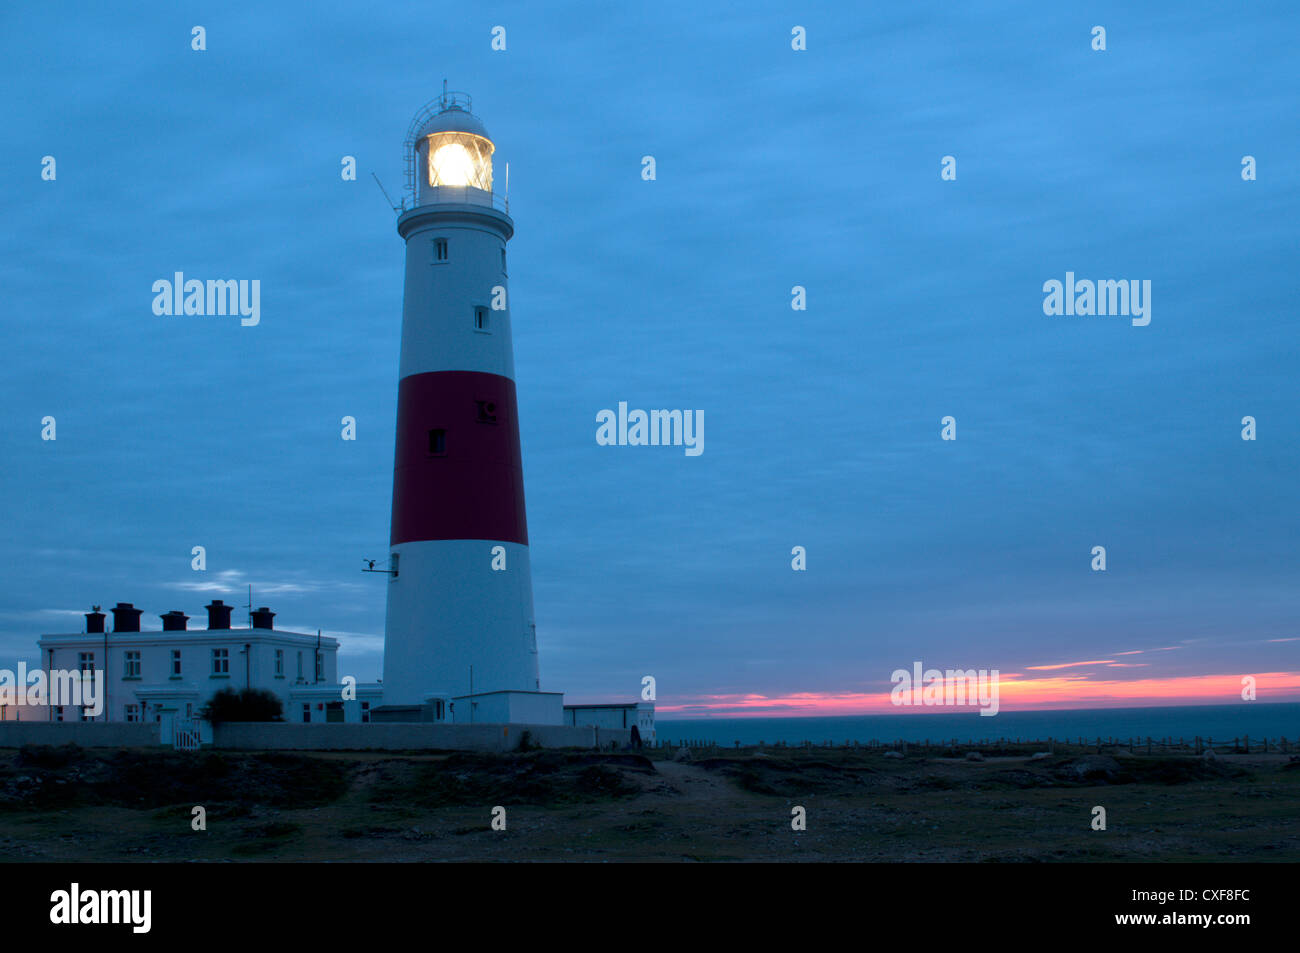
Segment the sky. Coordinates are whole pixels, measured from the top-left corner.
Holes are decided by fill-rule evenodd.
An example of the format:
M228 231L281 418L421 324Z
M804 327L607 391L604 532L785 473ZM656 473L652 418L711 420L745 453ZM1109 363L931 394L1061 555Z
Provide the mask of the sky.
M50 2L1 9L0 279L7 358L0 399L0 667L35 658L40 633L80 631L89 606L133 601L153 629L161 612L181 608L201 627L209 599L271 606L278 627L338 637L341 673L372 681L381 675L386 577L359 571L388 544L404 257L392 210L370 174L399 195L407 123L443 86L466 91L494 140L498 188L510 163L510 298L542 687L574 701L634 700L651 674L661 715L844 714L888 709L891 672L924 666L1001 671L1003 709L1240 702L1241 676L1256 676L1260 701L1300 701L1300 374L1296 327L1300 59L1293 6L1183 3L786 4L220 4L176 3L111 8ZM154 315L152 283L174 274L261 281L260 319ZM596 413L619 405L704 412L705 451L596 444ZM1080 278L1151 281L1149 325L1120 316L1045 315L1045 281ZM341 440L342 417L356 418L357 440ZM206 547L206 571L191 569L193 546ZM356 157L356 181L342 179L343 156ZM205 27L206 50L191 49L193 26Z

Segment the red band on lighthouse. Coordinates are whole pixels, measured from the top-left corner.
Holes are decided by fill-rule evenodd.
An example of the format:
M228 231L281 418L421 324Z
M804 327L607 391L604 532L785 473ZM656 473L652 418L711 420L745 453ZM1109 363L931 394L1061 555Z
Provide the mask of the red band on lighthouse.
M440 371L407 376L399 385L391 538L391 545L413 541L479 539L527 544L522 468L514 381L500 375L465 371Z

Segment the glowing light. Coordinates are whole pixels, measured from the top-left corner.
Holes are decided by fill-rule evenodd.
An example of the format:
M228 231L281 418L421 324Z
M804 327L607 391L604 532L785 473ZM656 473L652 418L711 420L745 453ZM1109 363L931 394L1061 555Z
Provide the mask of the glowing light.
M492 154L495 146L487 139L471 133L450 130L429 135L427 149L428 184L432 187L472 188L490 192L492 188Z
M467 186L477 178L474 158L462 144L453 142L441 146L434 153L430 161L431 169L431 181L439 185L456 186Z

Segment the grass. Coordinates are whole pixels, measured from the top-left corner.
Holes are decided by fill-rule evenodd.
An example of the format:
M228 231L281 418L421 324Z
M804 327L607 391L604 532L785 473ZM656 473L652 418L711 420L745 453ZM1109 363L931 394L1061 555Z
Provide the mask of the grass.
M990 755L984 762L915 754L896 760L870 749L727 749L679 762L659 750L642 755L534 749L510 754L173 752L151 749L30 748L0 750L0 839L7 860L505 861L532 860L768 861L807 860L1050 862L1300 860L1300 763L1282 755L1224 755L1210 762L1190 755L1100 755L1065 749L1048 759ZM791 809L798 804L807 812L807 831L791 830ZM489 829L494 806L507 808L507 831ZM207 831L190 829L193 806L207 808ZM1106 808L1107 830L1090 828L1095 806Z

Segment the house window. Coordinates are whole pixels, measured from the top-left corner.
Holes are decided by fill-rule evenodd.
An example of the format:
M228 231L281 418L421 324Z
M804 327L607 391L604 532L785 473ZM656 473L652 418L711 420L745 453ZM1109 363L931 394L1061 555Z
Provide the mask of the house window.
M303 681L303 655L302 651L298 651L297 654L297 676L296 674L297 681Z
M175 649L171 651L171 670L173 678L182 676L181 650Z
M486 307L480 306L474 307L474 326L475 330L483 332L490 332L489 320L489 311Z
M88 708L84 706L80 708L79 716L79 720L83 722L87 722L92 720L92 716Z
M225 648L216 648L212 650L212 675L229 675L229 650Z
M124 652L124 678L139 678L141 674L141 655L140 651L129 650Z
M442 721L444 714L444 702L440 699L434 701L434 708L435 720Z
M317 651L315 658L315 680L318 682L324 680L324 653Z
M56 706L54 710L55 714L55 721L60 722L64 721L64 706Z
M95 669L94 652L83 652L79 654L79 665L82 675L89 674L93 675Z
M434 258L435 262L444 262L448 260L448 241L444 238L436 238L433 243L434 251Z
M445 455L446 451L446 431L443 429L434 429L428 431L429 455Z
M281 649L275 649L275 675L278 679L284 677L284 651Z
M360 704L361 716L361 721L367 724L370 720L370 703L366 701L362 701Z
M311 707L310 703L302 703L302 721L305 723L311 723Z
M136 704L127 704L124 706L125 714L125 720L129 723L137 723L141 721L140 705Z

